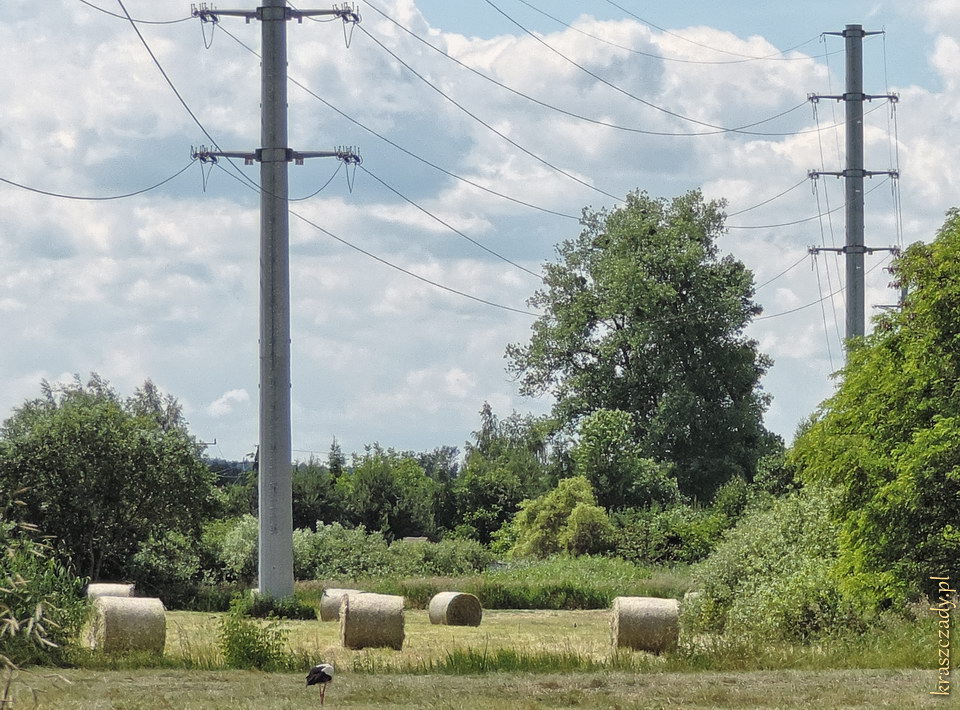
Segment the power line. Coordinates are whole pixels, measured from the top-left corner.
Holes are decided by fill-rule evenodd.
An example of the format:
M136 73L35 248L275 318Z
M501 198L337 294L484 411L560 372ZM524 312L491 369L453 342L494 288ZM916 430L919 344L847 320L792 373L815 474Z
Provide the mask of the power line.
M130 20L138 24L155 25L168 25L180 23L193 19L191 16L173 20L158 21L154 20L133 19L128 16L117 14L105 9L85 0L78 0L83 4L102 13L119 19Z
M499 259L536 278L542 280L540 275L493 250L462 232L411 199L407 197L398 190L373 173L367 168L360 166L360 169L394 194L432 219L456 234Z
M808 254L804 254L799 260L776 275L763 283L754 288L754 293L777 280L798 266L806 260Z
M503 89L542 107L576 119L617 130L647 135L671 137L688 137L718 135L732 131L736 131L773 121L798 110L805 105L806 101L768 118L734 129L719 128L715 130L698 132L679 132L657 131L622 125L589 117L540 100L503 83L454 57L404 26L368 0L363 1L379 14L411 37L453 62L483 79ZM785 133L757 133L757 135L768 135L772 136L793 135Z
M107 201L124 199L143 194L156 189L170 182L182 174L196 162L192 160L176 173L154 185L132 192L118 195L104 196L86 196L60 193L49 191L19 183L6 178L0 177L0 182L31 192L57 198L82 201Z
M624 197L615 195L595 186L555 165L521 145L472 112L430 81L381 42L360 25L359 29L376 44L389 54L403 66L464 113L519 150L549 168L587 188L618 201L624 201Z
M122 0L117 0L124 14L160 73L179 101L198 127L217 149L222 152L221 148L215 139L202 123L184 99L166 72L132 18L127 11ZM245 180L256 186L256 183L251 180L231 161L229 161L234 170Z
M410 157L450 177L487 193L522 206L545 213L574 220L579 220L578 216L561 212L540 206L521 200L513 196L502 193L448 170L432 162L395 142L346 113L294 78L287 76L290 82L326 106L345 119ZM259 53L226 29L222 27L220 29L243 48L254 55L260 57Z
M737 229L741 230L752 229L764 229L791 226L819 219L825 214L830 214L827 212L793 221L775 224L757 225L725 225L725 229ZM864 192L864 196L868 195L886 183L891 178L886 178L880 182L868 191ZM842 204L830 211L835 212L846 206Z
M766 316L759 316L754 319L756 321L769 319L791 314L801 311L816 305L822 301L832 297L845 291L845 286L840 288L815 301L802 306L778 313ZM869 274L892 258L892 254L888 254L885 258L880 261L864 274Z
M598 81L620 93L644 105L661 112L685 121L724 132L736 133L748 135L782 136L798 134L800 132L768 133L744 130L772 119L765 119L761 121L734 128L726 127L692 118L660 106L644 99L614 84L566 55L548 43L537 34L525 27L490 0L483 0L497 12L522 31L544 47Z
M784 196L805 183L810 178L806 177L782 192L761 202L735 212L726 214L727 218L739 215L758 208L776 200Z
M430 285L440 289L483 304L503 310L539 318L539 314L490 301L439 283L408 270L370 252L342 238L317 224L306 217L292 210L288 210L289 214L348 247L382 264ZM239 182L237 177L223 168L217 163L216 165L228 175ZM255 189L245 183L240 183L249 189Z
M666 29L643 18L628 10L613 0L605 0L611 5L619 9L635 19L648 26L658 30L666 34L677 38L694 45L720 53L741 58L746 61L767 60L784 60L797 59L781 56L787 52L795 50L817 39L813 38L795 46L783 51L779 51L763 56L758 56L746 55L715 47L692 40L679 34Z
M797 61L814 59L810 56L791 57L771 55L764 57L749 57L731 60L697 60L667 56L639 50L619 44L585 31L571 24L564 21L524 0L518 1L540 14L578 33L613 47L639 55L663 61L700 65L724 65L737 64L761 60ZM796 50L817 39L816 37L790 48L777 53L782 54Z

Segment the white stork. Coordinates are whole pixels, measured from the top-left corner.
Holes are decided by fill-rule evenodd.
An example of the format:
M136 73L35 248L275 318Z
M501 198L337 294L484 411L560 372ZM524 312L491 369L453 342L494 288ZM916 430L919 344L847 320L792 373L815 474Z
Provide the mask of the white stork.
M313 667L309 672L306 678L306 686L318 684L319 688L321 707L324 703L324 697L327 684L332 681L334 674L334 665L327 663L322 663Z

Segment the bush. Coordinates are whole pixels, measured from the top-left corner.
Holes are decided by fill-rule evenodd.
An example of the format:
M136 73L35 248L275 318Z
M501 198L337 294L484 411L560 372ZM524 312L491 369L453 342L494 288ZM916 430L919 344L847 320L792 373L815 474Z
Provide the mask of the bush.
M723 533L731 524L726 517L715 510L699 508L688 505L678 505L663 509L656 506L645 510L627 510L614 514L614 544L615 554L623 559L642 564L693 563L705 559L720 539Z
M304 603L293 597L277 598L256 593L246 593L235 597L230 606L231 611L237 608L249 617L265 619L275 618L303 620L314 620L318 619L316 606Z
M292 664L285 650L287 631L282 628L277 620L273 619L264 624L248 618L245 609L247 603L242 596L238 595L231 604L229 612L219 620L219 639L221 652L228 667L242 669L285 670Z
M732 636L752 636L790 641L805 641L828 632L860 627L861 621L851 600L839 593L836 572L838 526L830 520L830 509L837 501L836 492L824 489L804 491L773 502L769 507L749 512L694 572L694 585L702 591L699 597L683 608L683 624L695 631L722 632Z
M83 595L85 580L79 578L53 558L50 546L33 539L33 528L0 519L0 540L4 553L0 558L0 665L19 665L39 663L57 663L62 662L64 647L74 641L85 618L88 606Z
M258 519L251 515L244 515L238 519L223 536L218 552L221 566L227 579L233 581L239 581L249 583L257 578Z
M350 579L365 576L376 576L390 572L390 558L388 546L383 534L376 532L369 532L362 526L353 529L347 528L338 523L326 524L318 522L316 532L305 529L297 530L294 534L294 560L295 576L301 579L322 579L337 578Z

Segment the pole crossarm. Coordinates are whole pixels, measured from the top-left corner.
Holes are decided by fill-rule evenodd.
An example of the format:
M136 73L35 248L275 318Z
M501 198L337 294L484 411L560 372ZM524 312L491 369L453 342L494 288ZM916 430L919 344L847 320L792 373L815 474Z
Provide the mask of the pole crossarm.
M894 169L889 170L873 171L858 169L847 169L840 171L822 171L812 170L808 171L808 176L812 179L817 179L822 176L831 176L848 178L849 177L872 177L876 175L886 175L894 179L898 179L900 175L898 170Z
M331 151L308 151L300 152L289 149L278 149L266 150L261 148L253 152L233 151L212 151L203 146L191 150L191 157L204 163L217 163L219 158L230 158L243 159L246 165L251 165L255 162L293 162L298 165L303 165L305 160L309 158L336 158L349 165L358 165L362 163L362 158L359 154L358 149L350 147L339 147Z
M345 3L341 6L335 5L333 9L307 10L298 10L288 7L259 7L254 10L220 10L206 3L193 4L191 6L192 16L200 18L202 22L218 23L221 16L232 17L243 17L248 24L251 20L286 20L297 19L301 24L304 17L330 16L339 17L346 23L358 24L362 19L356 6L351 3Z
M812 255L816 255L822 252L832 252L842 254L872 254L876 252L890 252L895 256L899 256L901 252L900 248L896 246L886 247L871 247L863 245L848 245L843 247L819 247L813 246L808 248L808 253Z
M892 103L899 103L899 94L895 93L874 95L861 92L848 92L840 95L828 95L808 94L808 100L812 103L817 103L823 99L829 99L838 101L871 101L877 99L883 99L888 100Z

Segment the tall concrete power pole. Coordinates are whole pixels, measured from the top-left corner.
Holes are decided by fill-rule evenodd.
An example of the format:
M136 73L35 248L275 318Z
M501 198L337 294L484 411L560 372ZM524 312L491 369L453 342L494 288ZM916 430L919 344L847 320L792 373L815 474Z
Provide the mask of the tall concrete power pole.
M261 217L260 240L260 323L259 334L260 370L259 425L259 552L258 557L259 593L276 598L291 596L293 592L290 293L289 264L288 162L309 157L336 157L347 162L359 162L357 155L346 149L322 152L297 153L288 148L287 107L287 23L290 19L324 15L339 16L346 22L359 22L359 16L354 8L323 10L293 10L282 0L263 0L263 5L254 11L209 9L206 5L193 8L193 14L205 21L218 22L220 16L236 16L261 21L262 39L261 93L261 148L254 153L201 151L194 153L201 160L215 160L219 157L235 157L260 162Z
M863 101L876 99L897 100L897 95L867 95L863 93L863 64L862 47L864 37L879 32L865 32L861 25L849 24L843 32L829 32L825 34L845 37L846 59L846 92L839 96L825 96L811 95L809 100L832 99L845 102L846 160L845 170L838 172L810 171L809 176L816 179L822 175L832 175L845 178L845 210L846 220L845 247L837 249L821 247L811 248L810 252L837 251L845 254L846 326L845 335L847 339L865 335L865 287L864 254L886 249L865 247L864 192L864 177L883 174L898 178L897 170L879 171L864 171Z

